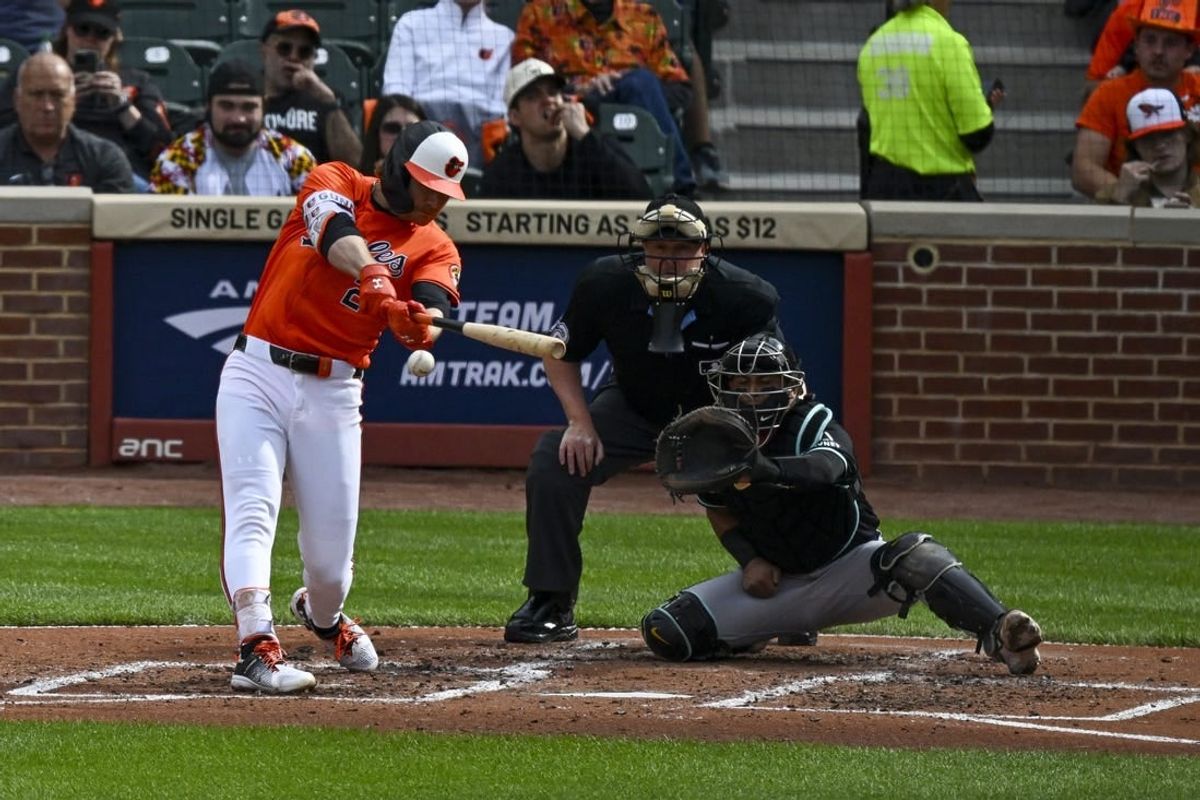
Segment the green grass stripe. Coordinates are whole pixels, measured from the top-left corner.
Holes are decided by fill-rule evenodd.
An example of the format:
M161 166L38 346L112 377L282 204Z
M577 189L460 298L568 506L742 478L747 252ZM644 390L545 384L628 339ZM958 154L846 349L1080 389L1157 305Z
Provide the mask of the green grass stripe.
M967 750L912 751L766 742L718 743L585 737L475 736L300 728L216 728L168 725L0 722L0 798L238 798L378 797L383 798L570 798L733 799L846 797L894 799L900 797L1046 798L1127 797L1191 798L1200 782L1200 758L1030 752L995 753Z
M0 519L0 624L227 624L230 618L219 585L220 517L218 509L165 508L9 507ZM1038 618L1051 641L1178 646L1200 646L1200 593L1195 591L1195 554L1200 543L1200 527L1162 525L885 520L887 536L918 528L936 535L1007 604L1024 608ZM369 510L361 515L349 612L375 625L501 625L525 596L520 582L526 545L522 514ZM687 586L730 568L732 564L700 516L591 514L581 538L586 563L577 611L581 626L633 628L644 613ZM282 514L273 563L274 602L278 618L288 620L287 602L300 577L294 510ZM845 631L945 637L950 629L920 607L907 620L889 619Z

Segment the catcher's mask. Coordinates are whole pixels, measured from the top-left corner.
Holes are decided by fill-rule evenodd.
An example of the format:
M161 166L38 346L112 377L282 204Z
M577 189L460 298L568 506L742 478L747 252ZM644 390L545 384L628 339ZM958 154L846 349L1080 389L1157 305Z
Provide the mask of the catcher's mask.
M391 210L396 214L404 214L413 210L413 201L409 191L410 181L415 180L427 188L460 200L464 198L461 182L467 167L468 157L466 147L458 137L438 122L425 120L406 126L390 148L380 169L381 188Z
M652 201L633 225L629 235L629 256L635 263L635 277L652 302L654 324L649 350L656 353L679 353L685 350L680 328L685 312L684 306L695 293L703 276L711 239L707 222L700 207L689 198L673 194L668 194Z
M787 345L769 334L756 334L735 345L709 368L707 379L716 404L738 412L755 427L761 445L767 442L781 423L784 416L796 401L808 395L804 372L799 369L800 363Z

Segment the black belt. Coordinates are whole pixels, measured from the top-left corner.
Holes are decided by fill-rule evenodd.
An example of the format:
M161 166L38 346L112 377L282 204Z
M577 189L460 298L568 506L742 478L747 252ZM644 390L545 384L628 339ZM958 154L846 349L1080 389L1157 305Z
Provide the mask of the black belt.
M269 345L269 353L271 361L275 364L295 372L323 377L329 377L333 359L326 357L296 352L273 345ZM235 340L234 349L245 352L247 344L247 336L242 332ZM364 369L355 369L352 377L358 379L364 376Z

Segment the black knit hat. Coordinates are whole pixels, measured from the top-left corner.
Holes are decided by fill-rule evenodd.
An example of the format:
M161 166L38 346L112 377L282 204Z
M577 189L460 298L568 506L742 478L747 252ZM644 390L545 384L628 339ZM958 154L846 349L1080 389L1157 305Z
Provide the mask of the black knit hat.
M238 59L231 59L218 64L209 77L208 82L207 99L211 100L215 95L234 95L263 96L264 91L263 86L262 72L246 61Z

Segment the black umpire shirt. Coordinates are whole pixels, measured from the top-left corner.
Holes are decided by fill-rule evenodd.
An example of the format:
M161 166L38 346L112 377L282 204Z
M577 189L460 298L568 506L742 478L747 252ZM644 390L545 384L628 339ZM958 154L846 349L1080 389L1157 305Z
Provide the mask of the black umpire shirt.
M733 345L756 332L768 331L782 340L777 321L778 294L773 286L759 277L710 254L705 273L683 319L682 329L685 351L674 355L648 352L652 329L652 304L633 273L636 260L628 256L607 256L590 263L580 274L556 333L567 334L566 362L581 362L604 341L610 353L615 380L632 408L650 422L662 426L681 413L713 402L703 370Z
M87 186L97 193L132 193L134 189L131 166L122 149L113 142L68 125L66 138L53 162L44 163L28 144L18 124L0 130L0 186Z
M568 137L566 157L558 169L548 172L538 172L526 158L519 141L510 141L483 170L481 193L484 197L510 198L585 200L616 199L651 199L652 193L643 174L615 141L593 129L579 141Z

